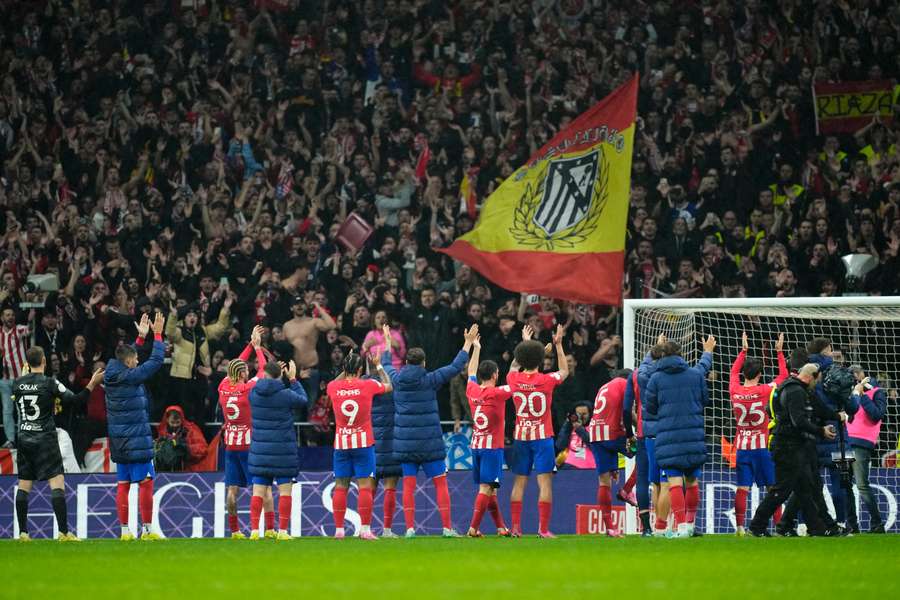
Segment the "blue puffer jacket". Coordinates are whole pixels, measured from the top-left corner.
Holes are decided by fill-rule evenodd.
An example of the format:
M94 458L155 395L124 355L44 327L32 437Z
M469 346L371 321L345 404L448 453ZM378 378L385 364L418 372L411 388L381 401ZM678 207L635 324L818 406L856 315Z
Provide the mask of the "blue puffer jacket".
M392 367L390 351L382 354L382 364L392 381L394 402L393 453L394 460L400 463L412 463L419 464L445 459L445 450L440 422L436 391L464 369L470 356L466 351L460 351L450 365L428 372L424 367L408 365L403 367L399 372Z
M116 359L111 359L107 365L104 376L104 382L108 432L112 460L116 463L149 463L153 457L153 441L149 421L149 402L143 383L159 370L163 363L165 348L163 341L154 341L151 355L145 362L134 368L130 369Z
M820 366L820 378L815 389L816 396L829 410L838 410L836 403L825 393L823 383L826 371L832 367L834 363L831 357L818 354L809 354L809 362ZM838 438L832 441L820 437L817 443L817 452L819 464L826 467L832 465L832 453L838 453L840 448ZM859 402L854 396L850 395L845 403L844 408L850 418L854 417L859 408ZM826 425L834 425L836 432L840 426L844 429L845 451L848 456L851 452L846 425L841 424L837 421L827 421Z
M688 470L702 466L706 461L706 449L704 425L704 408L709 402L709 398L706 377L712 365L712 354L704 352L697 366L691 367L679 356L662 357L657 363L655 372L648 383L643 403L649 414L657 418L657 426L655 450L657 463L663 468Z
M632 409L637 399L634 392L633 377L629 377L625 390L623 404L623 421L627 429L637 434L636 424L632 422ZM649 380L656 368L656 363L648 352L637 370L637 379L639 396L643 400ZM641 424L641 437L655 437L656 431L656 422L655 417L648 414L642 401L640 418Z
M252 434L249 458L249 470L252 475L272 477L293 477L297 474L299 466L296 434L293 425L294 408L306 406L308 396L299 381L294 381L289 387L280 379L265 378L259 381L249 395L252 417Z
M372 420L373 434L375 438L376 466L376 475L379 479L391 477L398 477L402 474L399 463L393 458L394 399L392 393L375 396L372 407Z

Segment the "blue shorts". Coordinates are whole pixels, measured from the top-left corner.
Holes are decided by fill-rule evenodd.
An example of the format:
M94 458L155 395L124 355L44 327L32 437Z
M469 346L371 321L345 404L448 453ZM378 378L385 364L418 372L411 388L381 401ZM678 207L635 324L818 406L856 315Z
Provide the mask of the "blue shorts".
M446 465L444 460L429 461L431 462L419 463L405 462L401 463L402 473L403 477L415 477L418 473L419 467L421 467L427 477L432 478L442 475L446 473Z
M252 484L255 485L271 486L273 483L278 486L289 483L294 483L296 478L288 476L287 477L279 476L278 477L265 475L252 475Z
M343 450L335 449L333 455L333 469L335 478L371 478L375 477L375 450L373 445L365 448L347 449Z
M485 484L490 484L495 488L499 488L501 479L504 457L504 449L472 449L473 463L473 467L472 472L476 485Z
M152 461L141 463L117 463L117 481L140 482L146 479L151 479L155 478L155 470Z
M666 481L666 476L661 470L656 460L655 453L655 438L651 437L643 438L647 459L647 463L648 479L650 483L659 484Z
M510 468L516 475L529 476L533 470L537 474L551 473L555 471L555 446L552 438L544 438L546 439L527 441L515 440L513 447L513 463Z
M249 454L249 450L225 450L225 485L230 486L247 487L251 480L248 463Z
M701 467L693 467L688 469L668 468L664 469L665 476L668 478L677 477L692 477L696 478L698 475Z
M736 450L736 471L737 485L741 487L749 487L754 483L760 487L770 486L775 483L774 466L769 450L765 448L748 450Z
M590 443L590 448L595 460L596 468L598 474L608 473L618 470L619 466L618 456L621 452L624 455L626 439L622 437L617 439Z

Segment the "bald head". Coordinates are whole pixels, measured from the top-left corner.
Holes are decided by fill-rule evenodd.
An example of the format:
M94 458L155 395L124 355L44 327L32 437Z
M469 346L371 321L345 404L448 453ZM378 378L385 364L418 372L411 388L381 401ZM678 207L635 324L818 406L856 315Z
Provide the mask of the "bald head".
M809 385L815 382L819 373L819 366L814 363L807 363L800 368L797 378L805 383Z

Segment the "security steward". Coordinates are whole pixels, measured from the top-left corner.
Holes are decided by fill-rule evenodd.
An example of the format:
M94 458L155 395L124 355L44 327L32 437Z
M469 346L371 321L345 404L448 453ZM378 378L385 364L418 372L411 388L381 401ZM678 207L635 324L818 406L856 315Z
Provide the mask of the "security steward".
M756 537L769 537L767 526L775 511L793 492L806 519L809 535L834 535L833 530L826 528L820 517L814 499L815 473L817 466L816 442L820 437L830 441L837 436L833 425L820 426L815 423L820 420L847 421L847 413L831 411L820 404L814 404L812 396L819 373L819 366L813 363L808 363L777 387L772 400L772 408L776 422L770 447L775 467L775 484L768 489L749 526L749 532Z

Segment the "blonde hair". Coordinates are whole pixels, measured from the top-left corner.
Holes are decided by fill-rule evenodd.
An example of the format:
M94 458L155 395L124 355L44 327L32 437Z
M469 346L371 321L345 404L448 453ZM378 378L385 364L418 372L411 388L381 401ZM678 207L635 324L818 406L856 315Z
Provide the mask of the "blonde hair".
M227 372L229 379L232 383L237 383L240 377L241 372L248 369L247 363L241 359L237 358L230 361L228 365Z
M807 363L798 371L798 376L808 376L814 378L818 375L819 371L819 365L814 363Z

